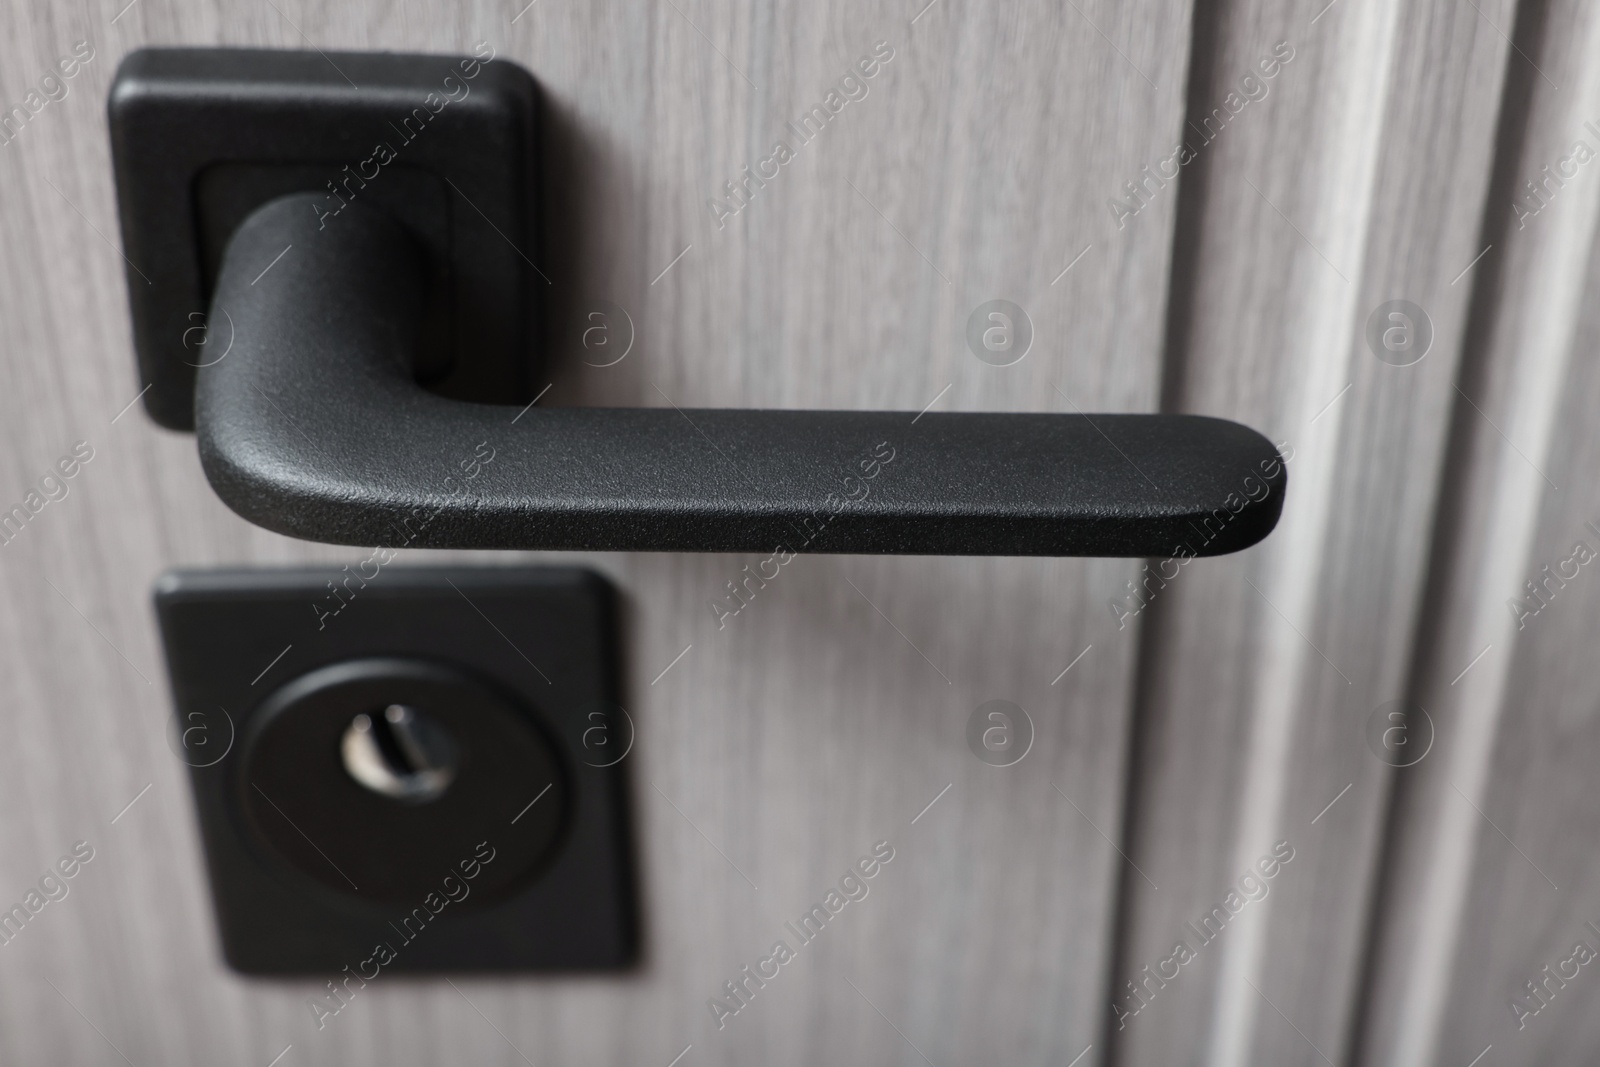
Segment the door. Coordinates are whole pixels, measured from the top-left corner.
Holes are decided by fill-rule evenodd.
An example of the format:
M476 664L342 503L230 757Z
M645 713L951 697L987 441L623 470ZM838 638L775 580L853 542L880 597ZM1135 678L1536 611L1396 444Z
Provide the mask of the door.
M8 387L0 392L0 503L16 504L0 545L0 687L14 732L0 756L0 889L32 916L0 949L0 1062L175 1063L1373 1063L1542 1062L1592 1049L1581 976L1526 999L1585 933L1582 788L1588 739L1583 576L1508 610L1586 540L1583 329L1595 200L1573 139L1589 141L1593 19L1577 5L1500 2L1138 4L712 4L542 1L496 5L157 2L56 6L39 0L10 8L0 67L0 327ZM150 44L475 53L527 68L542 88L540 272L548 277L543 406L811 408L926 411L1197 413L1241 420L1277 442L1290 470L1283 520L1266 542L1233 556L1189 561L800 555L763 583L744 582L761 557L715 554L400 551L395 566L578 563L604 573L623 594L624 699L638 731L627 760L642 936L638 964L619 972L380 979L330 1020L313 1009L323 980L243 978L222 964L191 792L169 745L172 700L149 591L173 567L353 565L370 553L271 535L233 515L205 482L192 437L156 428L140 408L125 286L141 274L119 241L104 100L119 59ZM766 984L729 991L866 854L879 874Z

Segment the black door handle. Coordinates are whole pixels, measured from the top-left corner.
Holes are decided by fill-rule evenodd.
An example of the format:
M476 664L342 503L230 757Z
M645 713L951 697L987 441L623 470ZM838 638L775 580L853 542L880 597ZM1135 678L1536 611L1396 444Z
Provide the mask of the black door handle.
M1123 556L1211 555L1243 549L1270 533L1281 511L1287 471L1273 444L1248 427L1219 419L1170 415L999 414L573 408L533 409L446 399L417 384L418 335L441 266L411 226L353 196L330 222L326 192L281 195L252 210L229 236L211 290L209 328L230 325L227 353L200 363L194 389L194 423L205 473L223 501L251 522L289 535L334 543L476 548ZM162 67L164 54L125 64L117 79L125 98L142 103L120 115L115 85L111 112L126 244L150 245L148 216L129 217L140 176L131 163L166 87L194 100L197 80L216 89L224 77L194 57ZM394 77L427 85L441 57L340 57L339 67L404 63ZM229 59L227 77L236 82L259 64L283 84L269 52ZM310 112L338 126L345 87L317 83L334 113ZM217 90L219 115L239 92L231 83ZM144 285L129 272L137 319ZM301 84L294 101L304 116L307 93Z

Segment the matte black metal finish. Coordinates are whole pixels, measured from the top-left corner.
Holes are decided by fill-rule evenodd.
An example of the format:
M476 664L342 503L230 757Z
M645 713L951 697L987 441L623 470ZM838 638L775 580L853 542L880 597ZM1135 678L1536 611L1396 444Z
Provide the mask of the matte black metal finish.
M549 285L533 264L537 91L529 72L482 49L478 55L457 56L203 48L138 49L123 59L109 92L108 114L135 343L146 410L161 426L192 430L195 369L225 350L231 329L226 319L206 320L221 252L237 224L260 204L291 191L317 192L304 209L335 232L346 220L343 203L379 208L405 225L428 252L431 265L422 374L442 394L496 402L526 402L541 292Z
M222 499L250 521L286 534L336 543L508 548L882 553L1160 556L1227 552L1250 545L1269 532L1281 509L1285 470L1272 444L1242 425L1199 417L629 409L528 409L468 404L431 395L413 382L409 359L427 272L425 256L398 223L353 204L338 227L319 232L304 197L288 197L259 209L234 234L224 261L212 313L226 312L236 328L232 353L199 373L196 419L205 471ZM261 276L262 269L289 244L298 255Z
M254 712L240 742L236 797L257 847L323 886L403 911L438 887L438 871L456 866L472 833L498 830L486 812L517 813L541 790L540 802L519 820L514 833L494 835L495 863L474 875L471 907L480 906L527 882L558 848L570 805L561 757L537 723L537 713L488 680L416 653L339 661L304 674L278 688ZM449 738L461 762L447 787L437 796L414 802L378 793L355 778L342 758L342 740L356 716L380 717L389 706L402 704L424 715ZM317 827L315 841L308 840L300 828Z
M148 403L158 421L180 427L183 388L199 363L192 415L206 472L222 500L248 520L288 535L337 543L466 548L1121 556L1211 555L1246 548L1271 531L1282 509L1286 467L1268 440L1235 422L1192 416L521 408L525 397L503 370L483 370L521 330L522 312L500 296L477 305L497 342L495 353L465 343L462 278L499 283L461 249L459 198L434 196L429 174L459 189L460 161L444 153L410 155L415 181L389 181L385 198L361 194L326 221L327 193L293 193L306 159L327 156L330 134L380 117L314 53L241 53L235 76L226 50L203 50L198 69L183 66L195 52L138 53L120 72L110 105L124 228L130 256L179 266L176 292L161 273L150 290L129 270L141 360L157 378ZM532 247L533 225L506 184L525 169L535 96L531 77L496 60L499 90L482 94L486 122L436 129L480 168L494 172L505 219L493 262L509 270L506 249ZM449 58L338 55L337 67L394 83L393 104L451 68ZM205 360L172 347L218 246ZM431 340L439 330L441 277L452 278L457 343L446 382L474 381L475 389L423 387L441 372ZM178 210L192 194L203 219L197 236ZM200 129L204 150L176 145L190 123ZM440 204L450 205L449 240L441 246ZM233 170L201 166L220 152ZM308 148L293 135L309 128Z
M382 971L563 970L625 967L637 954L637 926L627 813L632 723L619 704L614 591L591 571L558 567L397 568L378 553L344 569L181 571L162 577L154 596L175 700L172 748L188 766L223 950L230 965L245 973L334 975L364 966L380 943L394 952ZM420 805L377 795L353 780L340 757L340 735L356 713L379 713L388 702L409 702L449 730L458 747L460 774L440 798Z

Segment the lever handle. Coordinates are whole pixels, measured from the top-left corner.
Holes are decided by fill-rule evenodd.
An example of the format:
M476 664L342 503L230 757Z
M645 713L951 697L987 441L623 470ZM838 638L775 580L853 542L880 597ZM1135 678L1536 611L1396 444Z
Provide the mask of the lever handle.
M1282 510L1285 464L1265 438L1236 423L1188 416L502 408L525 384L534 316L521 247L534 233L539 91L530 73L491 53L458 56L156 48L129 53L119 68L107 101L133 320L147 410L165 426L197 429L204 469L221 498L248 520L289 535L339 543L481 548L1152 556L1217 554L1247 547L1269 533ZM210 301L209 332L204 363L191 362L194 308ZM452 398L419 387L431 375Z
M1281 511L1287 471L1267 439L1236 422L1194 416L937 413L565 408L525 410L445 399L425 391L412 379L412 350L429 273L424 254L399 222L355 203L319 229L314 195L295 193L257 208L230 238L214 292L210 323L232 322L230 353L198 372L194 416L204 470L219 496L245 519L281 533L324 542L454 548L718 551L1111 556L1212 555L1245 548L1270 533Z

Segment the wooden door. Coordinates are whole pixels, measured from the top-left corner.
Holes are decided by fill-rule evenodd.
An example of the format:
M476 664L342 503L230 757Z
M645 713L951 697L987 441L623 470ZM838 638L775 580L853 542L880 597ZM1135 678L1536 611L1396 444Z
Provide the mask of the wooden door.
M95 857L0 960L0 1058L37 1063L53 1048L77 1062L235 1062L329 1063L429 1062L654 1063L729 1063L971 1061L1073 1056L1098 1039L1114 925L1123 778L1137 640L1108 628L1105 602L1135 570L1128 561L803 557L731 620L711 609L749 558L606 554L587 559L624 590L629 612L629 696L639 730L633 769L646 937L643 965L621 976L394 982L319 1032L305 1002L320 983L244 981L219 964L186 784L163 739L168 699L147 601L152 579L170 565L355 560L349 551L287 541L237 521L205 486L191 439L156 430L130 402L136 394L103 114L106 85L122 53L149 42L470 52L480 41L535 73L546 91L553 303L570 327L590 300L622 306L637 330L632 353L613 367L588 367L577 344L552 354L550 403L903 409L1086 410L1153 410L1159 402L1162 318L1176 199L1169 195L1123 233L1109 227L1104 198L1179 137L1189 40L1185 12L1034 3L993 10L940 2L919 15L894 5L513 4L222 5L141 1L125 10L35 5L12 9L4 88L13 100L81 39L93 54L4 152L5 461L18 497L81 439L94 451L70 487L4 548L5 690L18 735L4 757L4 870L19 894L78 839ZM862 902L746 1010L719 1026L707 1003L879 840L895 854ZM707 207L866 55L880 62L866 89L736 215ZM1013 769L984 765L965 746L967 717L992 697L1021 703L1038 727L1032 753ZM972 309L996 297L1024 306L1036 335L1026 359L1005 369L979 362L962 339Z
M699 0L311 4L296 0L20 0L1 15L0 114L0 502L28 513L0 536L0 691L12 742L0 747L0 902L20 901L77 846L75 874L0 951L0 1062L243 1064L512 1063L1466 1063L1482 1001L1581 932L1586 698L1582 577L1547 612L1568 621L1509 634L1502 579L1532 577L1583 533L1585 452L1584 287L1596 213L1584 169L1532 220L1497 206L1583 132L1595 20L1576 5L1484 0L1173 3L705 3ZM534 73L545 93L551 404L890 409L1191 412L1238 418L1283 443L1291 476L1280 530L1246 553L1196 562L801 556L734 616L715 607L751 557L657 554L400 553L402 563L585 562L622 589L645 951L626 974L375 982L322 1029L307 1004L320 982L243 979L221 965L184 769L166 746L169 697L148 599L155 576L170 566L354 562L366 553L287 540L236 519L205 485L192 438L155 429L138 407L104 114L108 80L129 49L179 44L466 52L481 44ZM868 893L731 1018L708 1004L874 845L894 854ZM1370 718L1394 699L1435 710L1438 750L1408 769L1365 739ZM1010 767L983 761L967 745L968 720L993 698L1025 708L1033 745ZM968 347L968 319L993 299L1025 311L1032 343L1005 367ZM1584 1046L1581 977L1536 1018L1544 1055ZM620 363L585 358L583 316L602 301L625 311L633 343ZM1429 338L1419 361L1368 340L1395 300L1421 309ZM765 185L729 190L782 139L794 157ZM796 147L786 126L837 98L826 128ZM1553 894L1496 835L1489 816L1563 887ZM1545 717L1496 748L1513 713Z
M1477 287L1451 428L1451 451L1408 699L1435 711L1438 752L1404 773L1397 792L1377 920L1360 1062L1379 1064L1577 1064L1594 1062L1600 1039L1590 961L1600 948L1593 832L1597 824L1591 765L1600 740L1600 681L1591 652L1600 602L1587 587L1600 503L1594 484L1596 368L1595 252L1600 191L1586 164L1600 147L1600 85L1594 60L1600 45L1600 19L1587 5L1554 3L1518 11L1484 236L1495 244Z

